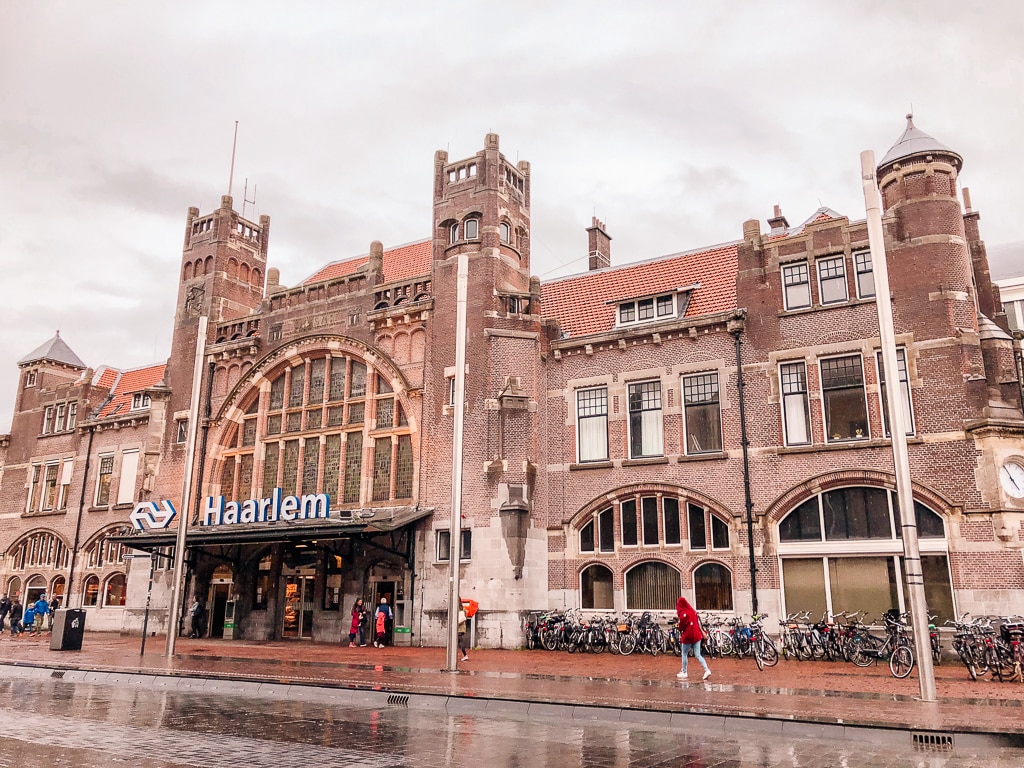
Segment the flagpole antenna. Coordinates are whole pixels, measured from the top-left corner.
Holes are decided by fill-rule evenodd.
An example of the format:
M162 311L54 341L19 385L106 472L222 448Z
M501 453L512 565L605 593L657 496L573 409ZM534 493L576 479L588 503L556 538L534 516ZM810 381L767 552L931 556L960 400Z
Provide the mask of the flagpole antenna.
M230 169L229 176L228 195L232 195L233 181L233 176L235 161L235 156L237 144L237 137L239 121L235 120L235 124Z

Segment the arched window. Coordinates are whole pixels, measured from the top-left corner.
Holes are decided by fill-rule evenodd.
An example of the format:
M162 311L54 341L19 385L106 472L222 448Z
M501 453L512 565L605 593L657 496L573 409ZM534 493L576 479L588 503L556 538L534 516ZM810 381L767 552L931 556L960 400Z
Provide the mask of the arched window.
M613 599L613 576L611 570L601 565L591 565L583 570L581 574L581 607L585 609L610 609L614 608Z
M464 222L464 236L466 240L474 240L478 238L479 234L479 220L474 218L468 219Z
M698 610L723 611L733 611L732 579L730 571L724 566L718 563L705 563L697 568L693 573L695 603L694 607Z
M656 562L644 562L634 567L625 574L626 606L627 610L673 610L681 591L680 572L666 563Z
M505 243L511 243L511 229L510 225L506 222L501 222L499 228L499 232L501 241Z
M851 486L824 491L804 501L789 512L779 523L779 554L782 559L782 585L786 612L808 611L817 616L824 612L865 611L876 618L890 608L905 610L909 602L898 503L895 493L883 488L864 486ZM915 499L914 506L920 542L922 572L929 611L938 615L941 621L955 616L943 517Z
M90 575L85 580L83 588L83 606L92 607L96 606L98 602L100 587L100 583L99 578L95 575Z
M108 536L116 534L120 528L112 528L97 536L86 548L86 568L97 569L112 565L119 565L124 563L125 548L122 544L108 540Z
M59 598L62 605L64 604L64 599L63 599L66 588L66 581L64 576L57 576L52 580L48 594L51 599L55 598Z
M457 242L459 238L459 225L457 222L453 222L449 227L449 242L453 244Z
M105 586L103 603L104 607L124 607L126 599L126 579L124 574L116 573L108 579Z
M20 595L21 589L21 578L14 576L7 581L6 594L9 598L13 599L15 595Z
M45 531L40 531L32 534L14 545L7 553L13 560L12 569L21 570L34 567L51 568L60 570L68 567L69 561L69 552L62 539L56 535Z

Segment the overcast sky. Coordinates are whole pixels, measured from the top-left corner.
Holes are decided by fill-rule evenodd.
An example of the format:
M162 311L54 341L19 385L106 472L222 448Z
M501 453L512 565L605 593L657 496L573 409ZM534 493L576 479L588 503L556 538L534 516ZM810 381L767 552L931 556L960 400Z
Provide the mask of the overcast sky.
M227 191L234 121L240 121L234 189L237 210L248 178L247 218L271 215L270 262L292 286L329 261L365 253L373 239L390 247L430 235L432 153L446 148L453 160L475 154L489 130L499 134L504 155L532 163L532 265L543 279L586 269L586 228L595 214L608 224L614 265L736 239L746 218L768 219L775 203L794 225L825 204L854 219L864 218L858 153L872 148L880 158L900 135L912 106L917 126L964 155L961 184L969 187L989 247L1024 241L1022 102L1024 5L1014 0L974 3L938 1L756 2L325 2L31 2L0 0L0 252L5 300L0 316L0 433L11 423L18 360L58 330L87 365L127 368L164 360L168 354L187 207L211 211ZM1024 272L1024 263L994 264L996 276Z

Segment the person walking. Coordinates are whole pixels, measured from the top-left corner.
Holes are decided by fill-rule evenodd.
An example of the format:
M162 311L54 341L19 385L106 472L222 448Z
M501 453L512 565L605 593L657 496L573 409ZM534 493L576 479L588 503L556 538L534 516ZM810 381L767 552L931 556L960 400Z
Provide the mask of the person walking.
M365 606L362 598L358 598L354 604L351 613L352 618L349 635L350 641L349 647L356 647L356 638L358 634L360 648L366 646L365 637L365 625L368 612Z
M45 618L50 612L49 602L46 598L45 593L41 593L38 600L34 603L33 608L35 620L34 621L34 629L33 634L40 635L44 632L44 624Z
M711 672L706 661L701 654L701 642L703 638L703 634L698 616L695 610L682 595L677 601L676 609L679 622L679 627L682 650L681 656L682 660L681 670L676 677L680 679L687 680L688 655L692 648L694 657L704 669L702 680L706 680L711 676Z
M23 617L23 607L18 596L16 594L12 601L9 614L10 626L10 632L12 639L18 637L21 631L21 621Z
M374 619L376 636L374 644L376 648L383 648L385 644L387 625L392 619L392 612L390 607L387 603L387 598L382 597L379 605L376 610Z
M35 615L33 607L33 604L29 603L24 609L21 618L21 627L20 632L28 634L33 634L34 630Z
M468 656L467 625L468 619L464 601L459 597L459 604L457 632L457 646L460 653L462 662L470 660Z
M60 607L60 597L54 594L49 603L49 612L48 617L49 625L49 629L52 633L55 613Z
M206 611L204 603L199 597L196 597L189 611L190 617L190 632L189 637L194 638L202 638L205 629Z
M11 601L7 595L0 596L0 633L2 633L4 629L4 621L6 617L10 612L11 606Z

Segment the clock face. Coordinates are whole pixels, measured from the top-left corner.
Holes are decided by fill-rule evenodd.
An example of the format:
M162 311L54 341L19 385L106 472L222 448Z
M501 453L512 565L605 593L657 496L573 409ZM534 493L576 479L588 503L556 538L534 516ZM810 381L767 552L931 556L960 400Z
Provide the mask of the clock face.
M1024 466L1014 461L1007 461L1002 466L1000 470L1000 481L1005 492L1013 498L1024 498Z

